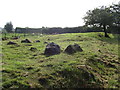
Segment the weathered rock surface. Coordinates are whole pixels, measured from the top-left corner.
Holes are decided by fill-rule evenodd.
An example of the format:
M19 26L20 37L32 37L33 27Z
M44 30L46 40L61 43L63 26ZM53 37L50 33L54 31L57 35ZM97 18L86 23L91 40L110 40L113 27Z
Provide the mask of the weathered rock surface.
M48 42L44 42L44 44L48 44Z
M6 44L9 45L17 45L17 43L10 41Z
M14 40L21 38L18 36L16 36L14 37L10 38Z
M36 40L35 42L40 42L40 40Z
M69 54L72 54L78 51L78 52L82 52L83 51L81 47L77 44L75 44L73 45L66 46L68 47L63 51Z
M31 47L30 50L32 51L36 51L38 49L34 47Z
M31 41L27 39L23 40L22 39L21 43L31 43Z
M52 42L52 43L47 44L47 45L44 52L45 55L53 55L61 53L60 52L60 46Z

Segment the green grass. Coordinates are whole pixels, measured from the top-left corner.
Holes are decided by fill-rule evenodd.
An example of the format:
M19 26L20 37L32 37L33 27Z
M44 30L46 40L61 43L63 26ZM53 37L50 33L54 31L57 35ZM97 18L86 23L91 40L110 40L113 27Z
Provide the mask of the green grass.
M2 42L2 68L0 69L2 73L2 87L5 88L78 88L82 87L97 88L99 87L104 88L119 88L120 83L118 81L118 76L119 72L118 67L120 64L118 60L118 42L117 35L114 35L110 34L111 38L99 37L98 34L104 35L102 34L104 33L95 33L91 32L93 33L70 33L66 34L48 35L33 35L29 34L25 37L24 38L24 34L16 34L22 37L19 38L21 39L15 40L10 39L3 41ZM48 42L54 42L59 45L60 45L61 49L61 53L60 54L47 57L43 54L46 46L45 41ZM83 52L78 52L71 55L69 55L63 52L67 46L76 43L80 45L83 50ZM27 38L33 42L29 44L25 43L21 43L21 40L25 39ZM8 41L12 41L17 42L19 46L11 45L7 45ZM32 47L38 48L37 49L36 51L32 51L28 50ZM11 38L14 34L7 34L7 37ZM38 43L34 43L35 40L39 40L42 41ZM28 46L31 45L33 46Z

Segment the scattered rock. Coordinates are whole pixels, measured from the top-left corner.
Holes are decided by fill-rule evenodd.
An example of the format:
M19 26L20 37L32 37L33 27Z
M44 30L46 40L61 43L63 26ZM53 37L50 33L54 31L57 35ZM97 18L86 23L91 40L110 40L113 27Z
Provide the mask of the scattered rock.
M37 54L32 55L35 56L37 56Z
M52 42L53 43L49 43L46 47L44 53L44 54L50 56L48 55L53 55L61 53L60 52L60 46Z
M100 48L98 51L101 53L101 52Z
M21 37L17 36L16 37L12 37L13 40L19 39Z
M2 38L3 42L5 40L8 40L8 38Z
M35 42L40 42L40 40L36 40Z
M38 48L31 47L30 50L32 51L36 51L37 49Z
M48 37L48 42L50 40Z
M26 69L30 70L34 68L32 67L27 67Z
M23 40L22 39L21 43L31 43L31 41L27 39Z
M48 42L44 42L44 44L48 44Z
M69 54L72 54L78 51L81 52L83 51L81 47L77 44L73 44L75 45L70 45L63 51Z
M48 65L46 66L48 67L52 67L54 66L50 64Z
M6 73L10 73L10 71L3 69L2 68L2 72Z
M82 52L83 51L81 47L77 44L74 44L74 48L77 52L78 51Z
M69 45L65 50L65 52L70 54L75 53L75 50L74 50L72 45Z
M9 45L17 45L17 43L10 41L6 44Z
M67 63L67 61L63 61L63 63Z

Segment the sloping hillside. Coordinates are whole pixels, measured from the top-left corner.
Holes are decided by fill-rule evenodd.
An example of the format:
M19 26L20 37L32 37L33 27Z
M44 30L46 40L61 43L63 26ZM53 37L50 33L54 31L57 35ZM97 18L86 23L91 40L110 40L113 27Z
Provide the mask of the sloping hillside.
M15 40L11 39L6 40L2 41L2 64L1 62L2 67L1 71L3 76L2 79L2 87L5 88L58 88L83 88L81 87L90 88L96 88L100 87L109 88L118 88L120 87L120 83L118 81L118 77L119 71L118 67L120 64L118 56L118 42L117 35L114 35L110 34L111 38L107 38L103 37L103 33L98 32L100 33L71 33L67 34L49 35L28 35L25 37L21 34L19 34L20 38ZM47 57L43 55L46 45L44 42L53 42L61 46L61 52L60 54ZM76 43L80 45L83 50L83 52L78 52L71 55L64 53L65 48L69 45ZM32 41L32 43L21 43L21 40L26 39L26 38ZM18 44L19 45L7 45L8 41L12 41ZM30 48L34 47L38 50L31 51ZM40 40L40 42L35 43L36 40ZM7 37L11 38L12 34L11 34Z

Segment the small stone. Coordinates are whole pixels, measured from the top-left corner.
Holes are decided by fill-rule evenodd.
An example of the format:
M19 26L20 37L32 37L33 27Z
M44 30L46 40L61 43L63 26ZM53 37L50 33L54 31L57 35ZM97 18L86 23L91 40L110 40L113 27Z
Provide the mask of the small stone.
M30 50L32 51L36 51L37 49L38 48L31 47Z
M49 38L48 41L50 40Z
M27 67L28 71L29 70L33 69L33 67Z
M44 44L48 44L48 42L44 42Z
M18 43L12 42L11 41L6 44L8 45L16 45Z
M36 40L35 42L40 42L40 40Z
M101 50L97 50L100 52L101 54Z
M21 43L31 43L31 41L27 39L23 40L22 39Z

